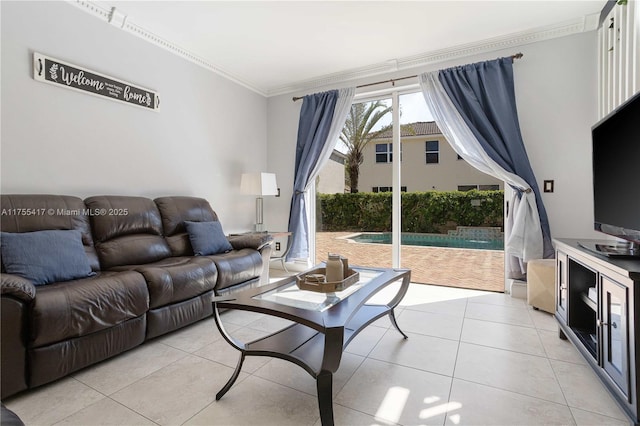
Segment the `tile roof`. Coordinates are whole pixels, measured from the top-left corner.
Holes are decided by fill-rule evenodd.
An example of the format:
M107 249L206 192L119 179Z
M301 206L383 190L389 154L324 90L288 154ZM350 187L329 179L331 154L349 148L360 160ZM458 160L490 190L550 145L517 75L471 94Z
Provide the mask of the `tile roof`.
M428 122L417 122L405 124L401 124L401 137L417 136L430 135L437 135L442 134L434 121L430 121ZM377 137L374 139L388 139L392 137L392 129L388 129Z

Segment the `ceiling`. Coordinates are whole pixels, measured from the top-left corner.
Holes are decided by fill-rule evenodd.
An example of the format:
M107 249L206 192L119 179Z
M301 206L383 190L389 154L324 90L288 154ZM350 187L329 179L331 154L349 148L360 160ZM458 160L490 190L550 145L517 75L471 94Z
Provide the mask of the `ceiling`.
M390 72L475 52L517 45L538 40L531 35L544 34L543 39L593 29L606 0L588 1L336 1L88 1L80 0L80 4L97 6L108 13L111 23L205 66L266 96L291 92L332 80L342 80Z

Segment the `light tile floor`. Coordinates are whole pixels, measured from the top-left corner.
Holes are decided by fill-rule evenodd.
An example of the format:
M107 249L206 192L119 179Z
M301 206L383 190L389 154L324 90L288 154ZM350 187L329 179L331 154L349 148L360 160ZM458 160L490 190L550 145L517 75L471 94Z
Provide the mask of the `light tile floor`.
M334 412L336 425L574 425L624 425L630 423L570 342L558 340L556 320L549 314L531 309L524 301L502 294L416 284L412 284L397 313L398 324L410 337L404 341L385 317L363 331L346 350L340 368L334 377ZM231 375L237 361L237 353L222 339L211 318L154 340L126 353L53 383L3 401L29 425L320 425L314 380L300 367L277 359L248 357L236 385L219 401L214 396ZM239 339L252 339L283 326L284 321L249 312L229 311L221 315L226 328Z

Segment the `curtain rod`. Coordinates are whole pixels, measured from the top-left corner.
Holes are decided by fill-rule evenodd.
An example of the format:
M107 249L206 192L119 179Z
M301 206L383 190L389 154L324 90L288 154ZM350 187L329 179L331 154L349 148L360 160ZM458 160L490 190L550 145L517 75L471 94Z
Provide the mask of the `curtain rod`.
M407 79L414 78L418 77L418 75L409 76L392 79L370 83L359 85L355 88L360 88L367 87L375 85L387 83L392 83L395 87L395 82ZM523 54L520 52L510 56L512 60L523 58ZM294 97L291 99L295 102L304 98L304 96L299 97Z

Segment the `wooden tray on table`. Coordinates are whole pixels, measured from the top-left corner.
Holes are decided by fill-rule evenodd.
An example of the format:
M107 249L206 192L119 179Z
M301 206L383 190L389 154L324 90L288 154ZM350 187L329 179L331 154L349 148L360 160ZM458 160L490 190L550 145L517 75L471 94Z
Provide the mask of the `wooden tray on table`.
M322 283L312 280L308 280L306 276L318 274L326 275L326 268L320 267L306 272L296 276L296 284L301 290L305 290L322 293L332 293L341 291L358 282L360 277L360 273L349 268L348 271L348 276L341 281L329 282L322 282Z

